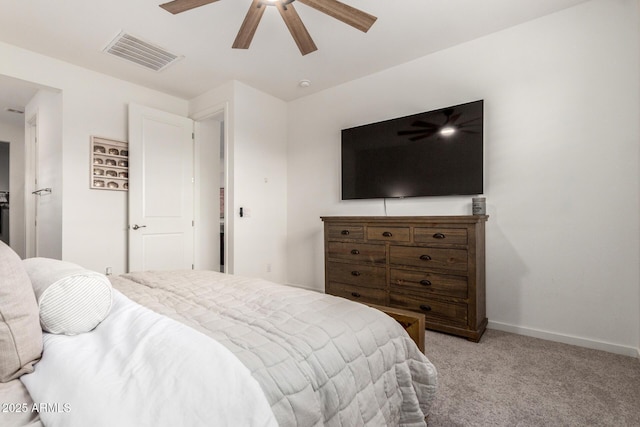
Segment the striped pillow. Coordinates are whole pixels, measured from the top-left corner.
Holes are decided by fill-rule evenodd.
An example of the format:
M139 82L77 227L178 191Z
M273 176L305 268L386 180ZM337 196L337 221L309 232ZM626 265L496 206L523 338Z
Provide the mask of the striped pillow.
M112 301L112 286L107 277L99 273L84 269L73 263L44 258L33 258L22 261L31 280L39 306L40 322L43 330L56 334L74 335L90 331L96 327L110 312Z

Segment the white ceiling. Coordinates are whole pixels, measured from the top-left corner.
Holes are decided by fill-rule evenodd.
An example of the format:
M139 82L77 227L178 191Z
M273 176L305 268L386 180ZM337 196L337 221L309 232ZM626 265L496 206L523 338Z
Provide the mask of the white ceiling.
M466 41L581 3L587 0L341 0L379 18L366 34L300 3L293 3L319 50L302 57L278 12L272 7L267 8L249 50L238 50L230 48L252 0L222 0L174 16L157 6L167 0L0 0L0 41L14 45L184 98L188 100L233 78L284 100L290 100L355 79ZM161 73L148 70L102 53L102 49L122 30L185 57ZM311 87L301 88L297 83L303 79L311 80Z

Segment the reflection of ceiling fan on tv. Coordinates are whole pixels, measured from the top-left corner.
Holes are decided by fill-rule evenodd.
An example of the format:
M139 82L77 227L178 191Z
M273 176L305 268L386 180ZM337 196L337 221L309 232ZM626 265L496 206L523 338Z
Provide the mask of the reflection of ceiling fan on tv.
M366 33L377 18L365 12L347 5L337 0L253 0L250 7L234 42L232 47L239 49L248 49L258 25L267 6L273 6L277 8L303 56L316 50L317 48L296 11L292 3L297 1L335 18ZM179 13L211 3L219 0L175 0L159 6L174 14Z
M438 123L428 122L424 120L419 120L415 121L410 125L415 129L409 130L404 130L396 132L400 136L410 136L409 140L413 141L428 138L434 135L446 137L450 136L457 132L473 134L479 134L478 126L482 124L481 117L477 117L466 120L462 122L457 122L463 114L459 112L454 114L454 108L448 108L441 111L445 118L444 122Z

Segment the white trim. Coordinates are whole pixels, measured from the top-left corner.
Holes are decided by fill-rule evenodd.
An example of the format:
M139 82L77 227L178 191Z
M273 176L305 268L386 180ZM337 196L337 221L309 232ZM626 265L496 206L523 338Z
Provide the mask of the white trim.
M302 285L298 284L289 283L285 283L286 286L289 286L307 290L315 292L321 292L317 290L317 289Z
M640 357L640 349L599 341L568 335L517 326L499 322L489 321L487 327L490 329L498 330L541 339L589 348L632 357Z

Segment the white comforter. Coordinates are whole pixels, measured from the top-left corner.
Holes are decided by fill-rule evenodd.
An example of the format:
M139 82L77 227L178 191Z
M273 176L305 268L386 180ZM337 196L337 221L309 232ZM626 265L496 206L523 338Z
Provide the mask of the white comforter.
M227 348L198 331L143 307L116 292L112 312L94 331L75 336L45 334L43 356L32 374L22 376L22 380L32 397L39 405L41 419L46 427L103 426L107 427L180 426L278 426L273 413L259 385L250 372Z
M135 301L205 333L232 351L251 372L262 388L280 426L424 426L436 389L436 370L396 321L377 310L344 299L260 280L212 272L176 271L133 273L111 279L114 287Z

